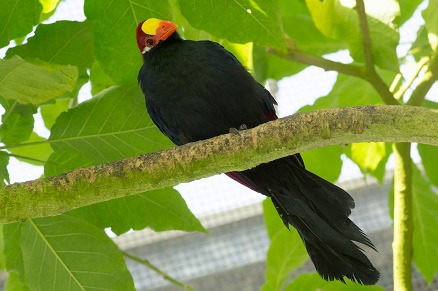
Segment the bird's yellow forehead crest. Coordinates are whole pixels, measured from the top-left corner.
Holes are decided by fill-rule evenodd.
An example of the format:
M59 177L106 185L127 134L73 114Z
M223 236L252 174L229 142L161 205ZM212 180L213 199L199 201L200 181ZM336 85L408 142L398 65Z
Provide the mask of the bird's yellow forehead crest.
M147 20L142 24L141 28L143 32L149 35L155 35L156 33L156 31L160 24L161 20L155 18L151 18Z

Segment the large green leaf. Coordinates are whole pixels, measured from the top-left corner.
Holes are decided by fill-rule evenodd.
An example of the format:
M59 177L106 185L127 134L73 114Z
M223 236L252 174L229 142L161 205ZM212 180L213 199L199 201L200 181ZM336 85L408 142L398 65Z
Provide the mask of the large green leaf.
M413 232L413 261L420 272L423 275L427 282L431 283L438 269L438 264L435 263L438 261L438 232L435 230L438 229L438 217L435 212L438 208L438 194L431 187L431 185L425 178L417 167L413 164L412 171L412 195L413 223L414 227ZM391 217L393 217L394 211L394 189L391 188L389 198L389 209Z
M126 267L124 259L117 247L103 231L90 224L67 215L35 219L24 222L21 228L21 248L24 261L25 281L31 290L135 290L132 278Z
M49 141L56 155L66 154L70 156L71 151L84 156L95 164L100 164L163 149L171 146L170 142L158 129L153 123L146 112L145 101L137 83L129 83L103 91L95 97L60 115L52 129ZM54 170L54 173L58 174L64 171ZM48 172L46 167L46 176L52 176ZM60 168L64 165L57 163ZM71 162L66 159L65 163ZM62 162L62 158L57 161Z
M267 254L265 275L266 280L261 290L264 291L272 291L281 290L284 283L289 277L292 271L306 262L309 258L304 245L297 231L291 227L290 231L285 228L281 230L273 237Z
M428 37L428 33L425 25L423 25L418 29L417 34L417 36L415 40L412 44L410 49L410 53L414 56L415 60L418 62L422 57L430 55L432 51L432 49L430 45Z
M16 100L20 103L27 104L40 104L56 97L60 96L68 91L72 91L76 84L78 76L78 72L77 68L70 65L65 66L46 63L44 62L30 63L17 56L7 60L0 60L0 95L7 99L12 99Z
M316 26L325 36L332 38L341 40L348 43L351 56L358 62L364 62L364 56L358 17L357 11L354 7L354 1L329 0L324 1L316 0L305 0ZM399 39L397 24L400 12L398 3L394 0L385 0L379 1L369 0L365 2L370 36L372 40L372 51L373 59L376 65L382 68L398 72L399 68L396 50Z
M11 100L6 99L0 96L0 103L6 111L2 116L2 122L0 126L0 139L3 144L8 145L13 145L18 144L28 139L33 130L34 124L34 119L33 115L37 112L37 108L31 104L21 104L16 100L11 99Z
M209 1L184 0L179 2L180 9L185 18L189 21L192 26L200 30L204 30L216 37L236 43L242 43L253 42L259 45L279 48L284 50L285 44L279 12L279 0L268 1L258 0Z
M16 0L12 1L1 1L0 18L2 21L0 31L0 47L3 47L9 44L9 41L24 36L32 31L33 26L39 23L42 7L38 0Z
M301 153L303 159L307 170L308 170L320 176L328 181L333 182L337 180L341 172L343 163L340 157L344 152L344 149L339 146L328 146L330 147L319 148L314 150Z
M14 271L10 271L9 273L8 271L8 277L4 287L5 287L4 291L28 291L29 289L25 284L20 281L18 273Z
M85 219L102 228L110 227L115 234L121 234L131 229L138 230L149 227L156 231L163 231L176 229L186 231L206 231L200 223L188 209L184 200L178 192L170 187L158 190L150 191L90 206L74 210L68 213L74 216Z
M438 0L430 0L429 3L428 7L424 10L422 11L422 15L425 21L425 25L427 29L429 42L431 46L434 50L438 48Z
M135 39L136 29L139 22L152 17L164 19L171 19L171 8L166 1L115 0L109 2L105 0L96 0L92 1L85 1L84 11L88 20L96 20L96 25L94 30L95 42L95 56L105 73L110 77L118 84L128 80L135 80L142 63L142 57L137 47Z
M38 26L35 32L35 36L31 37L26 44L9 49L6 56L11 57L14 55L18 55L27 60L36 58L46 62L65 65L75 65L79 67L86 68L90 67L93 61L93 39L92 30L93 26L90 21L81 22L69 21L59 21L51 24L42 24Z
M312 273L310 274L301 274L283 290L288 291L351 291L384 291L385 289L379 286L366 286L357 284L347 280L345 284L339 281L326 281L321 278L317 273Z
M59 2L59 0L39 0L43 7L43 13L49 13L53 11L57 6Z

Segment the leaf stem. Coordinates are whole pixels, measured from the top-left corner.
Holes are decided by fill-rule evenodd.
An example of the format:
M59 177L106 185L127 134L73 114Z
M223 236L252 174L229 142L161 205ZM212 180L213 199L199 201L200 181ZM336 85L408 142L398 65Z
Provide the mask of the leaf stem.
M400 100L413 83L420 73L423 67L428 63L429 59L430 58L426 57L424 58L423 58L417 63L416 70L409 80L394 94L394 97L398 100Z
M163 278L163 279L168 281L175 285L180 287L186 290L194 290L191 286L176 279L172 277L168 274L150 262L149 260L140 258L121 250L121 253L126 257L130 259L147 267L155 272Z
M411 143L397 143L393 145L395 161L394 182L394 226L393 257L394 290L407 291L412 290L412 266L411 268L412 254L413 222L412 213L412 162L410 156Z
M406 104L408 105L417 106L421 105L426 95L429 91L432 86L438 78L438 48L433 54L430 59L429 65L414 91L412 93L410 98Z

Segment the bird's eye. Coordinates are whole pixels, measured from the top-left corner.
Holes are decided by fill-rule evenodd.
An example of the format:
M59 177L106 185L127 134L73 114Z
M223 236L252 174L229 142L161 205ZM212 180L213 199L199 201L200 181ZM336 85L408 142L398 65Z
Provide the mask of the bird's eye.
M154 42L152 39L147 39L146 41L147 45L148 45L152 46Z

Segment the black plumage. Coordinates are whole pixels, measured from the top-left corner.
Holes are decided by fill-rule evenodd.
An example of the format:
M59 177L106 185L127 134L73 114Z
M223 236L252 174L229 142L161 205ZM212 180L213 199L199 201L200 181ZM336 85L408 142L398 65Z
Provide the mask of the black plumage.
M143 54L144 63L138 75L138 80L145 96L147 109L152 119L161 131L177 145L201 140L228 133L231 128L238 128L244 124L250 128L277 118L274 109L275 100L267 90L255 80L232 54L215 42L183 40L175 31L176 27L162 39L144 32L141 23L137 30L137 42ZM379 273L360 248L353 241L364 244L374 249L374 245L359 228L348 218L354 205L353 199L347 192L306 170L301 156L297 154L266 163L245 171L227 173L231 178L264 195L271 197L274 205L287 228L290 224L297 229L318 272L326 280L341 280L345 277L362 284L375 284L379 278ZM162 30L170 22L159 22Z

